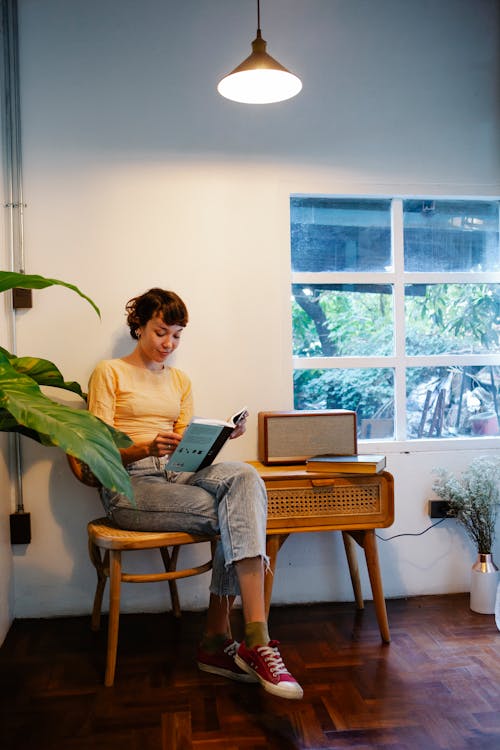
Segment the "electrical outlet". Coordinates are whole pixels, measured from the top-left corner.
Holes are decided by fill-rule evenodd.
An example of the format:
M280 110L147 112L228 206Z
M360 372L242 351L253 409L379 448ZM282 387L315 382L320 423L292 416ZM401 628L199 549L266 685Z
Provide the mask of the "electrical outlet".
M14 309L30 309L33 307L32 290L30 289L14 288L12 291L12 301Z
M428 501L428 510L430 518L446 518L450 517L448 512L449 510L449 505L447 501L443 500L437 500L433 499Z
M29 544L31 541L31 530L30 513L18 511L10 515L10 526L11 544Z

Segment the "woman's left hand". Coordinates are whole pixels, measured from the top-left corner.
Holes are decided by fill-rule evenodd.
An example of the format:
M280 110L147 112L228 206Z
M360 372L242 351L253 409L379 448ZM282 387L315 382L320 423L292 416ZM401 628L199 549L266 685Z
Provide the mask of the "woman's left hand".
M245 416L244 418L240 420L230 436L230 440L238 437L244 434L246 430L247 417Z

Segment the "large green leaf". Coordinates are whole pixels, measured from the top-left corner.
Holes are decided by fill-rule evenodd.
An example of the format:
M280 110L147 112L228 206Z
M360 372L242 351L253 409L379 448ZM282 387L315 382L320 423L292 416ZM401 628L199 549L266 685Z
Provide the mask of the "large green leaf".
M86 400L86 396L83 392L79 384L75 381L65 381L61 372L53 363L47 360L33 357L16 357L0 346L0 353L3 353L8 359L11 365L17 372L28 376L40 385L56 387L73 392L80 396L82 399Z
M100 318L100 310L96 305L89 297L82 293L80 289L74 285L62 281L57 279L48 278L38 275L32 275L15 272L5 271L0 271L0 292L15 288L32 289L43 289L51 286L58 285L63 286L75 292L83 298L88 301L90 305L94 308Z
M37 440L44 445L55 446L85 462L103 485L113 491L121 492L131 498L133 497L129 476L123 466L118 448L130 445L132 441L125 435L109 427L85 410L73 409L55 402L43 395L38 386L30 377L19 373L12 367L7 356L0 352L0 430L19 432Z

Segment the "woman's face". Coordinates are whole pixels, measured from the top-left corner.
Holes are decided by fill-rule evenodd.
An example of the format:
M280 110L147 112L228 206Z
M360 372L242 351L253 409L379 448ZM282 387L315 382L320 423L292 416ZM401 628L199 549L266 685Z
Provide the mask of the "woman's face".
M183 327L179 325L167 325L164 321L161 315L156 314L143 326L139 330L138 346L145 362L152 364L162 365L170 354L178 347Z

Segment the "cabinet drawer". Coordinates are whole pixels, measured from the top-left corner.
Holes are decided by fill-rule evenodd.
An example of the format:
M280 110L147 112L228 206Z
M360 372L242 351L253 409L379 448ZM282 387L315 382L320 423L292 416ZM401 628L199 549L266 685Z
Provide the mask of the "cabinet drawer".
M268 530L329 529L363 529L389 526L393 521L394 509L392 476L385 471L382 475L338 477L315 479L302 478L288 479L283 477L276 480L263 476L268 495Z

